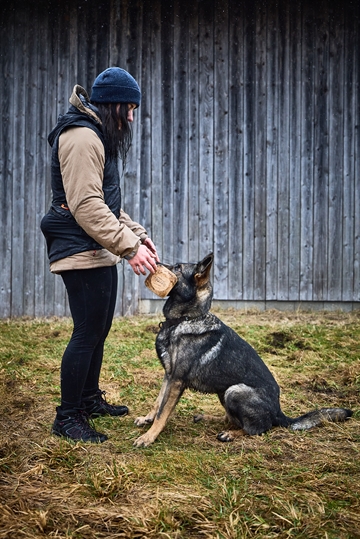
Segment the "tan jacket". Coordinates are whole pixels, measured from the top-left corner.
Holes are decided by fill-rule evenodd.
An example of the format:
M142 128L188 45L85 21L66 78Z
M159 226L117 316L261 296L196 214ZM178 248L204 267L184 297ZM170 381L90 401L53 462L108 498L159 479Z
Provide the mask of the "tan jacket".
M147 232L140 224L134 221L122 210L118 220L105 203L102 187L105 158L104 146L98 136L92 129L85 127L72 127L63 132L59 138L59 149L58 153L66 198L69 209L79 225L105 249L98 251L88 251L58 260L50 265L50 270L55 273L71 269L85 269L104 266L114 265L123 257L131 254L135 254L142 240L147 239ZM76 85L69 102L82 111L94 116L94 112L84 106L77 94L82 92L87 98L85 90Z

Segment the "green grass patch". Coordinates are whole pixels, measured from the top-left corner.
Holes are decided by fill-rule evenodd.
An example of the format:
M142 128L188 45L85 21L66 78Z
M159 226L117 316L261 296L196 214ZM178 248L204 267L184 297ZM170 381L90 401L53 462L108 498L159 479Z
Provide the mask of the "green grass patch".
M195 538L238 539L257 538L352 539L360 536L359 396L360 392L360 313L295 313L218 311L218 315L254 346L276 377L282 389L281 401L284 412L294 417L312 409L327 406L344 406L354 410L354 418L343 424L328 424L308 432L291 432L285 429L275 429L259 437L240 437L231 443L220 443L215 436L225 427L221 421L210 423L193 423L193 414L200 412L222 416L222 408L216 396L199 394L188 391L184 394L167 426L153 445L144 449L133 448L133 442L142 431L134 425L134 418L148 412L160 389L163 372L153 347L161 316L128 317L115 320L106 345L101 385L109 402L127 404L131 414L123 418L98 418L96 428L110 437L101 445L75 444L51 435L50 431L59 399L59 373L61 358L72 331L71 321L66 319L0 321L0 539L37 538L44 537L94 539L137 538Z

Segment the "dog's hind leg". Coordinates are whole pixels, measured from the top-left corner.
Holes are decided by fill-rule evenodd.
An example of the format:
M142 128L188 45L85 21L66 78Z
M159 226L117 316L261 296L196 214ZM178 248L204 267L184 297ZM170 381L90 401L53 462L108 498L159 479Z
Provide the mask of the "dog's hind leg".
M272 416L274 412L273 408L276 408L276 399L272 399L264 390L260 390L243 384L239 384L230 387L226 392L224 398L224 404L229 420L246 434L251 435L258 435L270 430L273 425ZM233 431L225 432L218 434L218 439L222 441L231 441L235 435Z
M153 419L153 423L149 430L134 441L134 446L139 447L146 447L153 443L164 428L169 418L181 396L184 390L183 382L177 381L170 381L165 378L158 400L158 408L154 418Z

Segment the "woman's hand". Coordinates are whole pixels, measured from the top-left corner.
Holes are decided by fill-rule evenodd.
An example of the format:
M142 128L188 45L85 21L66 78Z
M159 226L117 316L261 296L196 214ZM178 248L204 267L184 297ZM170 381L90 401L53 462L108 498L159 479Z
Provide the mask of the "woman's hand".
M144 243L140 245L136 254L130 259L128 261L132 268L135 274L140 275L140 273L146 276L146 269L152 273L155 273L156 269L156 261L160 261L159 260L155 247L152 241L148 238ZM150 240L151 249L146 245Z
M157 262L161 262L160 261L156 248L154 244L150 238L146 238L142 243L144 245L155 255L155 258Z

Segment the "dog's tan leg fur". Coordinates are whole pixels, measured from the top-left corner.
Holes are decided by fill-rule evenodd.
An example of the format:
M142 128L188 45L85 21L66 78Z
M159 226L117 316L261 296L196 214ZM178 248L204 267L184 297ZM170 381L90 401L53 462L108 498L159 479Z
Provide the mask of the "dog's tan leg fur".
M163 382L163 383L157 398L150 412L145 416L141 416L136 418L135 420L135 424L140 427L147 425L152 423L158 411L160 403L162 400L165 390L167 383L165 376Z
M180 397L183 391L183 387L181 382L167 382L165 379L157 401L157 411L150 429L134 441L134 446L139 447L146 447L153 443L164 428Z

